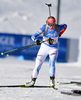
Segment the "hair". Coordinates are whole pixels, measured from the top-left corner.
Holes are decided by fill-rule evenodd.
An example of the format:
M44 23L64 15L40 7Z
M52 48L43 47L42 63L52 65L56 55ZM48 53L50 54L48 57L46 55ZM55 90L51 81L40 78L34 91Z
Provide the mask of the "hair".
M49 18L54 19L56 18L52 16L50 16L46 19L51 19Z

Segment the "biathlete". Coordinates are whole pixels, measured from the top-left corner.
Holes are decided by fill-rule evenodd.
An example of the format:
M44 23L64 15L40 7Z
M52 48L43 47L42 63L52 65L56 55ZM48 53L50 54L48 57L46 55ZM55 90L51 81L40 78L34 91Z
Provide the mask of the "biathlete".
M54 87L55 85L55 62L58 56L58 38L63 34L67 27L67 26L66 24L62 24L60 25L56 24L56 19L52 16L51 16L47 18L46 24L41 27L34 35L31 36L33 37L31 37L33 41L35 41L37 44L38 45L42 44L41 45L36 58L36 62L35 67L33 71L31 81L26 83L26 86L34 86L35 83L38 75L39 74L39 70L40 70L43 63L47 56L49 55L50 61L50 65L49 63L50 69L50 76L49 74L50 78L50 87ZM38 37L42 34L43 36L43 41L46 41L44 42L41 44L39 39L38 41Z

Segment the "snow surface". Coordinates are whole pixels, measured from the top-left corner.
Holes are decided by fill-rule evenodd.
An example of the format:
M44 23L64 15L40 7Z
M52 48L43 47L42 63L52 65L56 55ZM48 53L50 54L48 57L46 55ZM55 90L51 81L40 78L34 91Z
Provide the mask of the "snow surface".
M35 33L42 25L46 23L46 20L49 15L49 11L47 5L46 7L45 3L50 3L52 4L51 11L51 15L55 16L56 19L57 17L57 1L59 0L0 0L0 32L12 33L19 34L29 34L31 35ZM61 0L60 18L60 23L58 24L62 24L65 23L69 26L68 27L66 31L62 36L62 37L71 38L79 38L80 34L81 35L80 31L81 33L80 23L81 25L81 0Z
M71 90L72 89L81 89L81 87L79 86L72 85L74 86L68 85L70 86L66 85L61 85L63 86L59 85L59 86L57 85L55 86L59 88L59 90L55 90L50 88L0 88L0 100L80 100L81 98L81 96L77 96L67 95L61 94L60 91L65 91L67 89ZM21 61L18 61L17 58L13 57L9 57L5 58L0 58L0 85L17 85L21 84L20 85L25 83L26 82L30 81L31 75L34 67L35 61L32 61L28 60L30 61L25 60ZM56 78L55 82L59 82L57 81L64 82L77 81L81 82L81 66L76 63L56 63ZM37 80L35 85L44 86L49 86L49 66L48 62L44 62L44 63L40 71L40 73Z

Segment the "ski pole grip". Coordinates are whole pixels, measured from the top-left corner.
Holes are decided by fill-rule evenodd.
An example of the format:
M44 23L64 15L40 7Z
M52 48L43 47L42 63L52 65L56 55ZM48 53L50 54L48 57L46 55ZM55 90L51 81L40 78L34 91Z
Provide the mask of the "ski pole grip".
M53 6L51 5L53 4L50 4L44 3L49 7Z

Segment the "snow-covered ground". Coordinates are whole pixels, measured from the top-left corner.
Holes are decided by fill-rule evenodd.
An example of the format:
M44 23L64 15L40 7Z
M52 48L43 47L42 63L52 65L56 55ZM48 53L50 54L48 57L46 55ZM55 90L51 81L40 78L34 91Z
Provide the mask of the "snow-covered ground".
M66 85L60 86L62 85L56 85L56 87L59 87L59 90L54 90L50 88L0 88L0 100L80 100L81 98L81 96L79 96L65 95L60 93L60 90L62 90L62 91L67 89L67 87ZM6 57L8 58L6 58L1 59L0 57L0 85L13 85L24 84L26 82L30 81L31 75L34 67L35 61L26 60L20 61L17 60L17 58L11 57ZM81 66L76 63L56 63L56 80L54 81L59 82L57 81L64 82L77 81L81 82ZM40 73L37 80L35 85L44 86L49 86L49 66L48 62L44 62L44 63L40 71ZM81 89L81 87L80 86L76 87L78 86L71 86L70 84L69 89Z
M52 5L51 10L51 14L57 18L57 1L59 0L0 0L0 32L14 33L19 34L34 34L42 25L46 23L46 20L49 15L49 11L47 5L46 7L45 3L51 3ZM81 5L81 0L61 0L60 13L60 24L65 23L69 26L68 27L66 31L62 36L62 37L71 38L79 38L80 34L81 35L80 31L81 33L80 23L81 25L81 7L80 3Z

